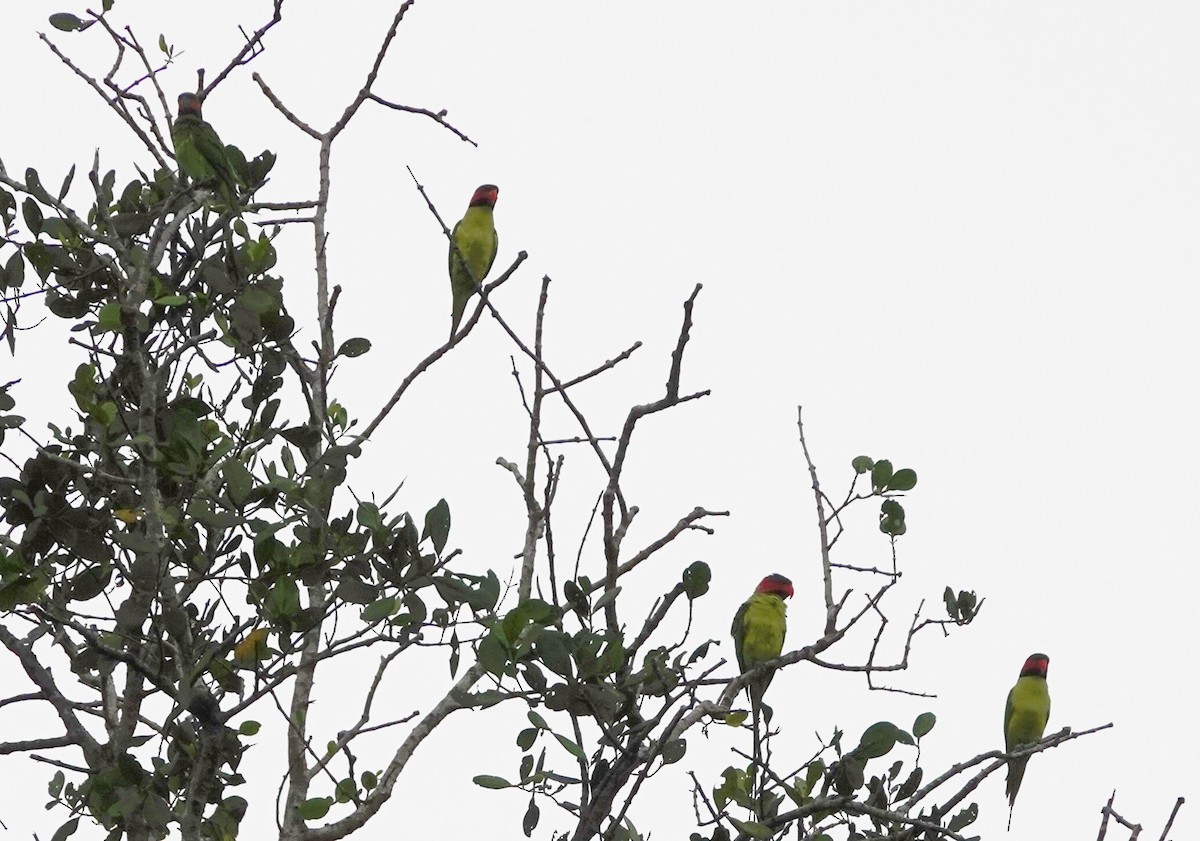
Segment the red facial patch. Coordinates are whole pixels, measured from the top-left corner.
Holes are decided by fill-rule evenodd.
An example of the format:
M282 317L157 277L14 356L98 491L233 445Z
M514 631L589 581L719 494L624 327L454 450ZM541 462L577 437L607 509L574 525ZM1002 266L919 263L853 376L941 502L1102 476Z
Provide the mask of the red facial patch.
M1022 669L1021 675L1036 675L1044 677L1047 675L1049 659L1046 655L1040 654L1035 654L1028 657Z
M498 198L498 188L494 185L482 185L475 190L469 206L494 206Z
M180 113L194 113L198 115L201 113L201 103L199 99L195 94L189 93L179 94L178 101L178 108Z
M794 594L793 586L790 580L783 576L778 574L773 574L764 578L757 587L755 592L760 594L767 593L776 594L783 598L791 598Z

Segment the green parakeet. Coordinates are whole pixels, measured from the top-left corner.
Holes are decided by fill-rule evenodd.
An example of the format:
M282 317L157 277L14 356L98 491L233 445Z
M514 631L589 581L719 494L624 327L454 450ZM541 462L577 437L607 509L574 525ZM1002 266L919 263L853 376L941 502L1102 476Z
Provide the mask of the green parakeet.
M201 102L195 93L181 93L178 98L178 113L171 132L177 161L182 172L198 184L215 180L224 199L230 207L236 208L240 180L230 162L224 145L211 125L203 120L201 113Z
M498 251L498 237L494 226L493 213L498 194L498 186L486 184L476 188L464 217L454 226L451 236L452 241L449 251L449 270L452 292L452 321L450 335L451 340L456 333L468 301L490 270Z
M1041 739L1046 727L1050 711L1050 698L1047 685L1048 655L1035 652L1026 659L1016 683L1008 694L1004 717L1004 730L1006 751L1010 752L1020 746L1034 744ZM1012 810L1029 758L1029 756L1009 760L1006 790L1010 805L1009 828L1011 828Z
M752 596L740 606L735 615L731 630L739 667L743 673L757 664L776 658L781 654L786 636L786 606L783 600L793 596L793 587L790 579L778 574L771 574L762 579ZM746 687L751 703L754 738L754 757L756 762L761 762L761 742L760 721L763 695L773 679L773 671L753 677Z

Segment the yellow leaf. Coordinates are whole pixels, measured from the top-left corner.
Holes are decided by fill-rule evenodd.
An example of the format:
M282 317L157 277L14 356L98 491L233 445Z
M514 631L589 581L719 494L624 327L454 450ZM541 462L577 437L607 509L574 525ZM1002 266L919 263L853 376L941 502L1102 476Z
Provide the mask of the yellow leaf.
M267 639L270 631L266 628L257 628L249 633L246 637L235 646L233 653L236 660L247 663L264 659L270 656L267 646Z
M138 510L131 508L124 507L122 508L114 508L113 513L115 518L129 525L131 525L142 519L142 515Z

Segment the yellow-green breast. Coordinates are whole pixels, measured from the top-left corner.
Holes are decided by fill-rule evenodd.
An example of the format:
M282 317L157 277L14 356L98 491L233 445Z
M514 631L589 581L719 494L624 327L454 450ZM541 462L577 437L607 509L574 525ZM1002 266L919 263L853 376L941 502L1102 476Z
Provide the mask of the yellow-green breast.
M786 634L786 606L780 595L768 594L754 594L744 605L742 646L739 655L740 666L744 670L758 663L775 658L781 654Z

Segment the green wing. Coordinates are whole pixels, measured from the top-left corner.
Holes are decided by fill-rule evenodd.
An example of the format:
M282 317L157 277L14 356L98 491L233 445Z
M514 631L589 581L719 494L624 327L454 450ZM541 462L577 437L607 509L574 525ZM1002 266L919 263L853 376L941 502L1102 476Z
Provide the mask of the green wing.
M494 227L491 208L471 207L452 230L448 259L448 266L452 289L452 314L451 339L456 333L468 301L490 270L498 251L498 237Z
M1011 750L1013 746L1010 742L1009 732L1013 714L1013 689L1011 689L1007 696L1004 715L1003 728L1005 740L1006 750Z
M492 244L490 254L487 258L486 265L481 274L479 279L486 277L493 265L498 252L498 235L493 226L492 235Z
M181 115L172 126L172 138L179 166L183 173L195 181L207 180L216 174L205 157L199 150L195 142L197 119L190 115Z
M745 617L749 603L745 602L738 609L735 614L731 628L731 632L735 645L735 651L741 673L746 671L746 665L744 661L743 644L745 632Z
M178 163L182 171L197 183L217 178L226 199L231 205L235 203L240 179L230 162L225 147L210 124L190 114L184 114L177 119L172 130L172 137Z

